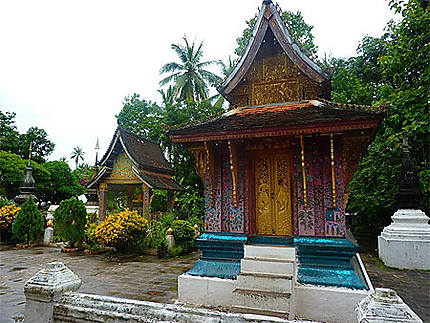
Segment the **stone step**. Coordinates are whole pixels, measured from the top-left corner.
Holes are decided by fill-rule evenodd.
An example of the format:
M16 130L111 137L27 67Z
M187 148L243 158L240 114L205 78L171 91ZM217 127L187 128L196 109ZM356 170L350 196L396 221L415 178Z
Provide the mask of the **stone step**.
M291 293L283 293L263 291L251 290L253 289L236 288L233 292L233 297L232 306L239 308L247 308L251 310L260 311L271 311L280 313L284 313L287 317L290 310L290 303Z
M241 273L254 273L271 274L290 275L294 274L294 261L281 260L277 259L259 258L253 257L255 258L243 258L241 261Z
M273 317L278 317L284 319L292 319L292 318L288 312L276 311L265 310L252 308L245 306L232 306L231 309L232 312L240 313L245 314L251 314L268 316Z
M239 288L244 288L256 290L261 291L265 291L282 292L291 293L293 288L293 284L292 275L267 274L257 273L240 273L237 277L237 282L236 286Z
M259 245L245 245L244 256L246 258L250 258L254 257L259 258L267 258L285 260L291 260L291 261L295 260L295 247L281 246Z

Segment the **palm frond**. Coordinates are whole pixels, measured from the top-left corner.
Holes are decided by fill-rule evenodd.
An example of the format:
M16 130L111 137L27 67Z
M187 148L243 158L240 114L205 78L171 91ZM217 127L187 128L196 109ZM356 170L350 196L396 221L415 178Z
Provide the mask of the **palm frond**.
M160 86L163 86L172 81L176 81L179 76L181 73L182 72L178 72L173 74L172 74L161 80L159 83Z
M175 62L169 62L171 63L166 63L166 64L162 66L159 72L160 74L164 74L164 73L180 71L184 69L184 66Z

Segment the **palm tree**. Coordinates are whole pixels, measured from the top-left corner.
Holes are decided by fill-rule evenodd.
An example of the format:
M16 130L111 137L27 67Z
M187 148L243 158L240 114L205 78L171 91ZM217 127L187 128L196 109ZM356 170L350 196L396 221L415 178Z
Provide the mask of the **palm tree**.
M232 59L232 58L230 55L228 58L228 62L227 64L221 61L220 59L219 64L220 65L222 70L222 74L226 77L229 76L235 67L236 63L236 60Z
M80 159L83 161L84 160L83 156L85 153L83 152L81 147L78 146L74 148L72 154L71 153L71 158L75 160L76 165L76 169L78 168L78 164Z
M203 50L203 43L200 43L197 47L194 41L190 45L185 35L183 38L185 45L175 44L171 44L171 48L175 51L179 58L180 63L172 62L165 64L160 70L160 74L169 73L171 74L160 81L160 86L163 86L168 83L174 82L174 89L176 97L187 102L194 101L199 101L207 98L209 93L208 84L212 86L220 82L221 78L215 74L205 69L207 67L213 64L217 64L217 61L208 61L202 62Z

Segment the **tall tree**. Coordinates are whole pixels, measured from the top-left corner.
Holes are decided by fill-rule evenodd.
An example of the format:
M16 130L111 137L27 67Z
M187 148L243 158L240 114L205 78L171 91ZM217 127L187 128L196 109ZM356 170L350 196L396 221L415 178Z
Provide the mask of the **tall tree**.
M76 168L77 170L78 166L79 160L82 160L83 162L84 158L83 155L85 154L82 149L82 148L78 146L74 148L72 154L71 153L71 158L75 160Z
M20 142L20 155L24 158L28 157L30 143L32 147L32 159L39 163L45 162L47 156L48 156L54 151L55 144L48 139L48 135L45 130L37 127L30 127L26 133L19 136Z
M316 59L316 55L318 48L313 42L314 37L312 33L313 26L306 23L300 11L294 12L289 11L285 11L280 14L289 31L294 40L301 49L306 55L312 59ZM238 46L235 50L235 54L241 57L247 45L248 41L252 34L253 29L257 19L255 17L245 22L247 26L243 32L241 37L236 39Z
M48 139L48 135L45 130L37 127L30 127L26 133L20 134L17 130L14 119L16 114L12 112L4 112L0 111L0 150L6 151L20 155L23 158L28 158L30 143L32 143L32 157L37 163L41 163L45 161L46 157L50 155L54 150L55 144Z
M19 133L17 130L14 119L16 114L12 112L4 112L0 111L0 150L6 151L14 153L17 153L17 146L18 148L20 143L19 140Z
M362 216L370 227L383 226L390 222L390 217L396 207L396 193L398 189L397 177L401 162L400 154L402 137L406 135L409 139L412 162L418 170L424 198L422 206L428 214L430 203L430 159L429 149L430 141L429 126L430 68L430 11L428 1L420 0L411 0L406 3L400 0L390 1L392 9L402 14L402 20L397 23L391 22L388 26L389 37L384 45L384 53L378 60L382 68L382 79L386 87L392 88L381 98L389 101L385 119L374 142L369 148L369 153L362 161L351 185L351 193L349 205L349 210ZM366 63L371 72L373 67L372 63ZM364 73L369 69L363 68Z
M220 77L206 69L208 67L219 62L217 61L202 61L203 55L203 43L197 44L193 41L191 45L189 43L185 35L183 38L184 45L178 44L172 44L171 48L175 51L179 58L179 62L171 62L164 65L160 70L160 74L169 73L169 75L160 81L160 87L172 82L173 82L176 95L179 99L187 102L198 101L208 98L209 90L208 85L215 85L221 81Z

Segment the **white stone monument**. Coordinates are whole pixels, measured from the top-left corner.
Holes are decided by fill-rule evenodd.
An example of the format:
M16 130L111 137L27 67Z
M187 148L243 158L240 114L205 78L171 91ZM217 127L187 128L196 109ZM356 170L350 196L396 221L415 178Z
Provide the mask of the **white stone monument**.
M76 275L61 262L52 262L47 264L45 268L41 270L34 276L25 283L24 292L26 298L25 313L25 322L38 323L48 323L53 322L53 316L54 302L65 292L78 290L81 284L81 279Z
M419 182L418 177L411 164L409 158L408 143L406 138L403 139L402 167L399 178L399 192L397 196L399 210L392 217L393 223L386 227L378 238L378 251L380 259L388 266L403 269L417 269L430 270L430 230L429 219L423 211L419 210L419 204L421 196L419 189Z
M397 322L410 323L421 323L423 322L401 298L397 294L394 290L382 288L377 288L374 293L369 295L360 302L355 309L357 321L359 323L393 323Z
M414 209L399 209L392 217L393 223L385 227L378 239L378 250L380 259L388 266L403 269L417 269L430 270L430 226L428 223L429 219L423 211Z

